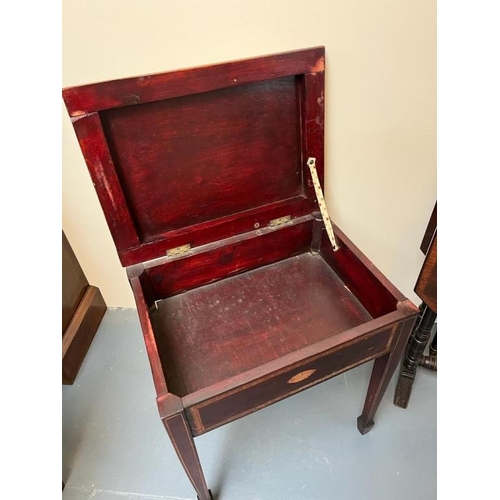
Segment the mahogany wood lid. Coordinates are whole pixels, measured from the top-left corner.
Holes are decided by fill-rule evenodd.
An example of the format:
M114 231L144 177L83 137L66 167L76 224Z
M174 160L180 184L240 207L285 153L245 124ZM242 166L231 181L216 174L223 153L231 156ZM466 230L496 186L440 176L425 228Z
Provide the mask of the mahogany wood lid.
M271 220L286 216L299 217L317 210L317 204L306 162L308 157L315 156L319 177L323 183L324 141L324 47L302 50L202 67L124 79L63 89L63 96L122 264L128 266L163 256L170 249L188 244L194 247L267 226Z

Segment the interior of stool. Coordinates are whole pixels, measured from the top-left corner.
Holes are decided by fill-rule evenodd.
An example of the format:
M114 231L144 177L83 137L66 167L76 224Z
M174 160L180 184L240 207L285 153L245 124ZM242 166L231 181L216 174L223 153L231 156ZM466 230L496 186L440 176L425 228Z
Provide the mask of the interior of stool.
M181 397L333 336L395 310L398 301L340 239L338 251L334 253L324 230L319 247L311 251L313 220L305 222L224 246L199 254L147 268L140 279L150 306L150 316L161 361L170 391Z

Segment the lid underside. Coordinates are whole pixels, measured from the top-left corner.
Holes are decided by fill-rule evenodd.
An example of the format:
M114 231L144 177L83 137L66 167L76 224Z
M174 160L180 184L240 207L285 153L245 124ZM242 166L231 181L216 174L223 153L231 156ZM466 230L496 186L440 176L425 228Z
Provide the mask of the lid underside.
M127 266L162 256L170 248L186 244L195 246L230 237L268 223L271 219L287 215L298 217L318 208L305 162L310 155L316 157L321 181L323 172L324 49L316 48L307 50L200 68L66 89L63 94L85 158L123 265ZM131 88L135 88L133 103L129 105Z

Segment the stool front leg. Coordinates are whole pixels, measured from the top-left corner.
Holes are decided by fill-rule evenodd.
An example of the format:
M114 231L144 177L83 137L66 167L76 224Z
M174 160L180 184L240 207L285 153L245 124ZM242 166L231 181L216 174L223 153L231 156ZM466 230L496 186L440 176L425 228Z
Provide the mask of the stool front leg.
M389 383L402 356L406 343L415 321L415 316L403 322L399 327L398 337L396 339L392 351L375 360L362 414L357 418L357 426L360 433L364 435L371 430L374 425L374 416L385 393Z
M212 495L207 486L195 444L193 435L186 417L180 398L170 393L157 398L158 407L160 412L161 419L169 436L175 451L186 473L198 496L198 500L214 500Z

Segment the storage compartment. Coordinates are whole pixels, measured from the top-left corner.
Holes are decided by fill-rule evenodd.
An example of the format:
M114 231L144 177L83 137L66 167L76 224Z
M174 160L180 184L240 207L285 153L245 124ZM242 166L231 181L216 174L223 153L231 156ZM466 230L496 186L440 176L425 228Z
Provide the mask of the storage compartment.
M305 221L293 220L281 228L257 230L236 241L224 242L193 255L171 259L165 258L149 263L139 275L144 294L148 299L148 311L161 364L169 391L181 397L220 383L307 347L336 336L383 315L397 310L397 297L388 292L377 277L370 272L341 239L339 251L334 253L320 221L307 216ZM321 229L316 249L312 250L315 225ZM388 348L387 338L373 353L379 354ZM359 286L368 281L372 287Z
M158 308L151 316L163 366L167 376L167 384L174 394L182 396L233 376L372 319L370 315L319 255L305 253L247 273L195 289L173 297L159 301Z

